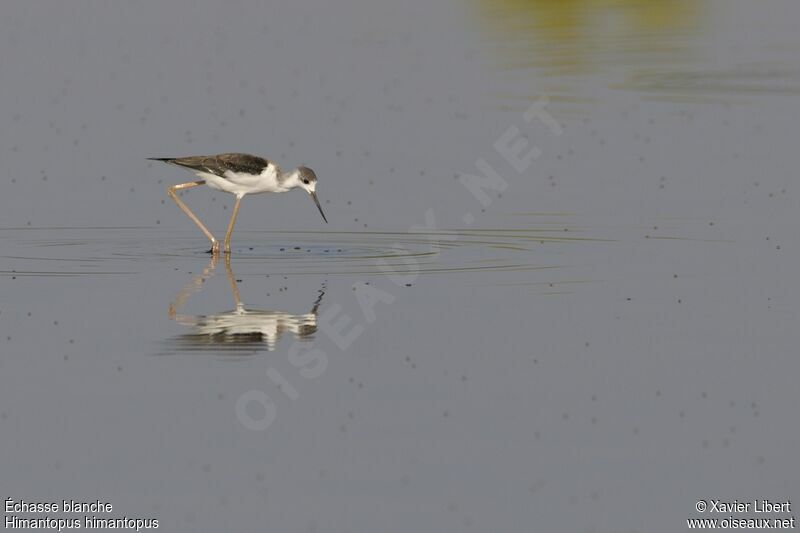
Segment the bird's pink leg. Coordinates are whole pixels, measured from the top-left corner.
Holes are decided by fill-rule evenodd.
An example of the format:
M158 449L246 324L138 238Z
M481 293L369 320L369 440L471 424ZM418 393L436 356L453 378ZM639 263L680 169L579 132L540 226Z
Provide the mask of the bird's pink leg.
M224 242L224 249L225 253L230 253L230 244L232 233L234 228L240 205L241 197L237 196L230 221L228 227Z
M189 182L175 185L168 188L168 194L175 202L178 206L200 229L211 242L212 246L211 250L213 254L219 254L219 243L216 239L193 212L189 209L177 195L175 191L190 188L205 184L205 180L199 180L197 181Z

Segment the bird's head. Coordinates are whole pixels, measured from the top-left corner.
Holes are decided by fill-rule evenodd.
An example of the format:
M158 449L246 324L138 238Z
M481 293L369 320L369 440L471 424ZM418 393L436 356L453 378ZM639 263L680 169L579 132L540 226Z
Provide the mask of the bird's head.
M315 191L317 183L317 176L313 170L305 166L301 166L294 170L290 175L288 186L292 188L300 188L309 193L319 210L326 223L327 221Z

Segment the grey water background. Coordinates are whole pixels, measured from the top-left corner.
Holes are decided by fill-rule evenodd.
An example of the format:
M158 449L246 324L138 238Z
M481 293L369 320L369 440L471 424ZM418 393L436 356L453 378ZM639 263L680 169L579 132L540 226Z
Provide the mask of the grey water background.
M798 4L790 1L586 1L296 2L231 2L5 2L0 9L0 409L0 484L4 497L37 501L102 499L114 503L112 516L155 517L165 531L674 531L684 529L699 499L798 499L798 263L797 114L800 89ZM229 267L203 253L209 244L165 195L165 188L192 176L144 158L244 150L270 157L286 168L305 163L317 171L327 227L303 193L245 198ZM224 231L233 199L219 193L192 189L183 198L219 237ZM497 153L493 143L513 125L542 153L520 174ZM456 178L473 173L482 157L509 183L484 206ZM236 412L237 399L259 390L274 402L275 419L264 432L248 429ZM319 324L325 310L348 316L363 334L343 350ZM324 352L328 364L317 377L289 360L293 345ZM265 330L249 336L212 329L237 326L231 277L249 317ZM352 287L361 282L392 297L365 317ZM521 115L542 97L564 133ZM394 283L380 269L380 259L418 273L412 283Z

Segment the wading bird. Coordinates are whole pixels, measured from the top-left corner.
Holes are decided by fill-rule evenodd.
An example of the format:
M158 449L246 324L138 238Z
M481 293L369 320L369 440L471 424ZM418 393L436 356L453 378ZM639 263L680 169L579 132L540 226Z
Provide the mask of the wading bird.
M316 173L309 168L302 166L288 172L282 172L277 164L267 159L243 153L225 153L217 155L195 156L175 158L147 158L151 160L177 165L189 169L201 179L168 187L168 194L185 214L194 222L211 242L211 254L219 253L219 242L192 211L183 202L177 195L176 191L203 185L235 195L236 199L224 241L224 251L230 254L230 242L242 198L249 194L272 193L281 193L297 188L301 188L310 194L326 223L327 221L315 192L317 181Z

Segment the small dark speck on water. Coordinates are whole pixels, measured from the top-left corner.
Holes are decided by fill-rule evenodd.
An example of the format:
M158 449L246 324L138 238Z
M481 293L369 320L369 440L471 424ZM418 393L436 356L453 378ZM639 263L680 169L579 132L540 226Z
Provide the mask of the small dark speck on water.
M405 285L406 287L410 287L413 285L410 283L406 283Z
M302 248L298 247L294 247L295 250L299 250Z

